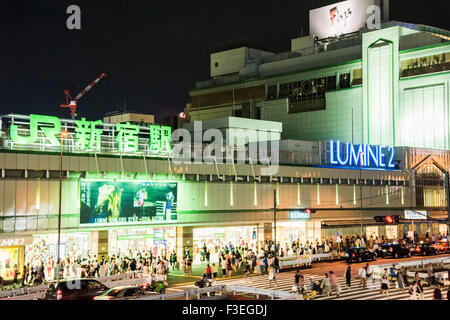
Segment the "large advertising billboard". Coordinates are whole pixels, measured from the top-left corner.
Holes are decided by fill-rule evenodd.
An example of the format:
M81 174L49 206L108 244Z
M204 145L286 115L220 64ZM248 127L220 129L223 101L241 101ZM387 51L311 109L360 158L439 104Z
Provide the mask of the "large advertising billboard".
M177 182L137 181L83 180L80 183L80 224L89 225L96 225L150 223L173 222L177 221Z
M320 39L338 36L358 31L365 26L368 19L374 12L368 12L368 8L373 5L380 5L380 0L348 0L319 8L310 11L310 34L312 34Z

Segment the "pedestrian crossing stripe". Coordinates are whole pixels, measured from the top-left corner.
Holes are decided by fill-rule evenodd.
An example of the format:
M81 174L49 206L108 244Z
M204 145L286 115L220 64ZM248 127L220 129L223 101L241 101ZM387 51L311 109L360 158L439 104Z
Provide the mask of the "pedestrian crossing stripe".
M381 295L381 285L379 280L374 281L368 280L366 288L363 288L360 283L360 279L352 276L350 289L346 285L346 281L345 277L337 277L338 283L341 289L339 296L337 296L335 290L330 296L322 295L313 296L311 300L411 300L407 286L402 293L401 289L396 289L392 281L389 285L388 296ZM263 289L273 289L290 292L294 284L294 273L290 272L281 273L276 276L276 286L269 287L268 275L255 276L250 278L230 279L220 281L220 284L238 285ZM325 277L322 275L303 274L306 293L310 293L309 280L312 275L316 283L322 280ZM424 287L423 296L425 300L431 300L434 292L434 287ZM194 285L190 285L186 288L194 288Z

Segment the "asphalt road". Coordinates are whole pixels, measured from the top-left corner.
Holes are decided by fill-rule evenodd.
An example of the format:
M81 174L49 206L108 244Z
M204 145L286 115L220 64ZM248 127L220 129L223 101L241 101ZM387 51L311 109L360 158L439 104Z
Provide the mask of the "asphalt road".
M193 276L183 276L181 271L171 271L168 278L169 286L168 291L178 291L186 289L191 289L193 283L201 278L201 275L206 267L206 264L193 266ZM322 276L332 270L338 277L344 277L348 264L344 261L326 261L313 263L311 267L304 269L300 269L301 274L305 273L312 275ZM379 258L375 261L369 261L361 263L351 263L351 269L352 277L357 277L360 266L369 263L369 265L373 265L394 264L407 261L422 260L430 259L440 257L450 257L450 254L440 254L442 255L422 256L414 256L410 258L401 258L397 259L391 258ZM232 275L232 279L236 279L243 278L244 274L244 270L240 270ZM222 278L222 271L219 269L219 276L217 280L218 285L222 281L229 279L227 278ZM287 270L280 272L291 274L293 280L294 276L295 270Z

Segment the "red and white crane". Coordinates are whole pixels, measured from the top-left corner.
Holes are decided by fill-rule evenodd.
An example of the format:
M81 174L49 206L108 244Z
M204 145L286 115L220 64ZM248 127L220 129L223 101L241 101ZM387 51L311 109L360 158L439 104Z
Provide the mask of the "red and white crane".
M72 119L75 119L76 115L77 101L82 97L106 75L105 73L102 73L98 78L89 85L73 99L70 95L68 90L64 90L64 91L66 98L66 104L61 104L61 107L65 107L70 108Z

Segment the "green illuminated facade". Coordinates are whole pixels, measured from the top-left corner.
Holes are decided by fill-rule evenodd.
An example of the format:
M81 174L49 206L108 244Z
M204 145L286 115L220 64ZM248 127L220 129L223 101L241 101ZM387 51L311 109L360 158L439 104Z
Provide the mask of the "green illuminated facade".
M381 30L362 30L347 39L328 43L313 41L314 49L310 52L294 49L290 53L276 54L248 62L245 68L236 68L226 74L216 75L211 80L197 83L197 87L191 91L191 102L189 106L190 121L208 119L216 117L233 116L283 122L282 139L292 139L314 141L338 140L360 143L442 149L450 149L450 97L449 93L450 73L450 32L424 26L391 22L383 25ZM233 64L233 60L216 58L212 55L211 65ZM248 74L249 63L258 65Z

